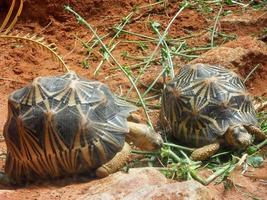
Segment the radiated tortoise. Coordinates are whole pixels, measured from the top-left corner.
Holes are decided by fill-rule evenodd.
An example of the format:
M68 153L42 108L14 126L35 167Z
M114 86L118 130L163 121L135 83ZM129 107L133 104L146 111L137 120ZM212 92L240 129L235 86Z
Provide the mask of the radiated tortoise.
M5 177L16 183L31 180L43 178L58 177L85 172L96 172L97 176L103 177L117 170L124 164L129 152L129 147L125 141L126 135L129 135L134 144L142 149L149 150L160 148L163 140L147 126L143 124L138 124L131 122L127 122L127 118L131 112L136 110L136 107L119 99L113 95L107 86L101 82L88 80L80 77L73 72L70 72L62 76L44 77L35 78L32 83L25 87L14 92L9 96L8 105L8 118L4 128L4 135L7 146L7 157L5 167Z
M243 149L252 143L252 135L258 140L264 140L267 136L259 129L255 110L252 103L252 99L245 87L244 84L237 74L223 67L219 66L204 64L193 64L182 67L176 77L167 84L163 92L161 114L160 113L161 121L166 131L177 139L177 140L190 146L201 147L193 152L191 156L195 160L205 160L216 152L223 145L230 147L230 148Z

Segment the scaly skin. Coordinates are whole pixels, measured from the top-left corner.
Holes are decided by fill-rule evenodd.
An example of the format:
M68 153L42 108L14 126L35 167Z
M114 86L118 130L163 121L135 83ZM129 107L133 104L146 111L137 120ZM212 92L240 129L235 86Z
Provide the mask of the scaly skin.
M195 150L191 155L191 159L193 160L200 161L205 160L212 156L213 155L218 151L220 147L220 143L216 142L217 143L213 143L202 147Z
M265 140L267 137L265 133L259 128L255 126L251 125L249 126L245 126L244 124L244 126L250 134L254 135L256 139L256 140L261 141Z
M103 165L96 170L96 172L95 172L97 177L102 178L107 176L117 171L124 166L128 159L131 151L131 148L128 143L125 142L123 149L115 155L115 157L108 162Z
M245 129L246 129L248 133L246 134L239 133L241 137L239 137L239 141L243 143L239 144L238 145L236 137L233 132L234 131L233 127L235 126L229 127L224 136L225 136L225 140L226 144L236 148L240 147L241 148L246 148L251 142L251 138L249 137L244 137L247 136L254 135L257 141L262 141L266 139L267 137L265 133L259 128L253 125L243 125ZM191 155L192 160L197 160L201 161L207 159L213 155L218 151L220 147L220 143L219 142L204 146L195 150Z
M144 124L135 123L131 122L128 122L129 129L129 133L126 136L126 140L130 142L133 142L133 144L143 150L156 150L160 148L163 144L163 141L160 135L151 129L151 128ZM125 144L122 150L116 154L116 156L111 160L97 169L96 172L97 177L105 177L119 170L127 161L130 154L131 149L127 142L125 142Z

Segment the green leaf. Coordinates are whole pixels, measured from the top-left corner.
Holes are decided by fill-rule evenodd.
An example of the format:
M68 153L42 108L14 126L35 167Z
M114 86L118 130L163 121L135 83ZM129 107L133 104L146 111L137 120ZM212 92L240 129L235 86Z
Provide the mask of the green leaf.
M256 168L260 167L260 165L261 167L264 161L263 157L259 156L251 156L253 157L249 157L247 160L248 164Z
M127 73L128 76L131 76L132 74L132 72L129 66L125 65L122 66Z
M224 0L225 4L229 5L233 5L233 4L232 0L225 0L225 2Z
M251 155L258 151L258 148L254 146L251 146L247 148L246 152L250 155Z
M84 60L80 63L82 64L83 68L88 69L90 66L88 60Z
M152 22L151 25L152 28L154 32L158 33L159 31L160 25L161 27L160 23L156 22Z
M139 42L138 47L139 48L143 51L147 50L148 48L147 44L146 44L143 42Z

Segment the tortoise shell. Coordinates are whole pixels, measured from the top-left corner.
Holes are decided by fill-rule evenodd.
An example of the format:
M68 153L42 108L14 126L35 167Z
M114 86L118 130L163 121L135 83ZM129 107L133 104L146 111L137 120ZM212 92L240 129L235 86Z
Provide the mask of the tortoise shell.
M185 65L175 78L167 84L163 92L161 114L161 121L168 132L183 143L198 147L212 143L220 137L224 135L229 126L237 124L250 125L257 125L256 113L252 103L252 99L246 89L242 81L237 74L225 68L218 66L203 64Z
M115 156L116 153L122 149L125 139L125 134L128 133L127 118L130 112L135 110L135 107L115 97L106 85L97 81L91 81L77 76L73 71L62 76L46 77L38 77L29 85L12 93L9 97L8 104L8 119L5 125L4 134L7 145L7 157L5 169L7 175L15 180L32 179L36 177L55 177L83 172L93 170L105 163Z

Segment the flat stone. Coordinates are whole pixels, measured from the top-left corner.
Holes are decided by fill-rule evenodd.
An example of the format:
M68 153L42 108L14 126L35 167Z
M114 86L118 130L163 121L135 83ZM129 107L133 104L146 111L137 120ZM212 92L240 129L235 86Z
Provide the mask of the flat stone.
M85 195L79 198L79 200L116 200L120 199L127 200L153 200L164 200L168 199L189 200L207 200L212 199L212 195L209 193L208 189L199 183L193 180L183 182L179 182L171 180L164 178L166 177L154 168L140 168L138 169L131 169L128 174L121 172L116 173L92 185L88 190Z
M193 180L181 182L173 180L167 179L164 175L154 168L133 168L135 169L130 169L128 173L122 172L118 172L102 179L87 180L84 182L72 182L68 179L64 179L55 181L50 181L39 184L34 184L20 188L10 188L0 191L0 199L10 200L31 199L45 200L49 199L58 200L122 200L195 200L206 200L217 199L217 193L211 192L208 188ZM83 178L81 176L78 180Z

